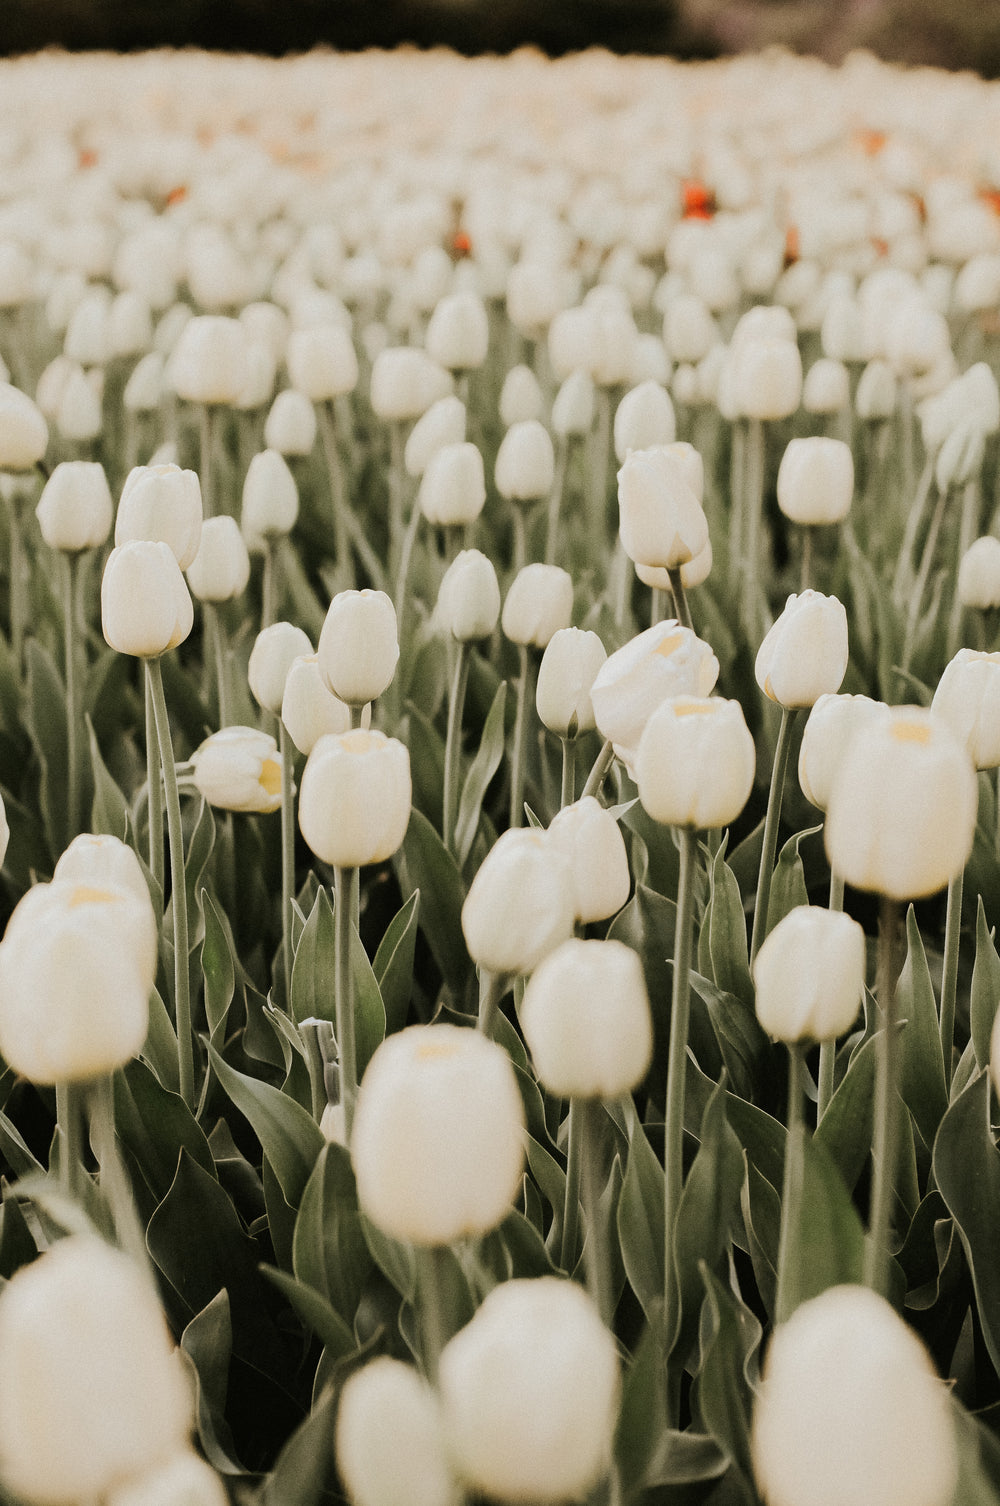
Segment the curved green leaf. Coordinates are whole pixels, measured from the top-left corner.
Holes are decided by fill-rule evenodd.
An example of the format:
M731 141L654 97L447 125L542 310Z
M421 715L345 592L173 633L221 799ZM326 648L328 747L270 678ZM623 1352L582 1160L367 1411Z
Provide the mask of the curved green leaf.
M996 1259L1000 1242L1000 1154L990 1132L988 1118L990 1087L989 1073L983 1070L948 1110L941 1123L934 1146L933 1173L939 1189L958 1228L973 1279L983 1335L994 1367L1000 1370L1000 1262Z
M326 1142L317 1124L302 1106L271 1085L248 1076L230 1066L210 1043L208 1049L212 1067L222 1087L236 1107L251 1124L274 1170L284 1195L290 1206L297 1207L321 1149Z

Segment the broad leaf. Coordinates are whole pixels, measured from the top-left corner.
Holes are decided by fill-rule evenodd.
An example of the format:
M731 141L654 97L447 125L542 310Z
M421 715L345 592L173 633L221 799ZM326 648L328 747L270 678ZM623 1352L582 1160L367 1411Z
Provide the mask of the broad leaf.
M988 1072L982 1071L949 1109L941 1122L934 1148L933 1171L939 1189L958 1228L972 1275L983 1334L994 1367L1000 1371L1000 1262L996 1259L1000 1242L1000 1153L993 1141L988 1122L990 1083Z
M286 1199L291 1207L297 1207L320 1150L326 1142L317 1124L302 1106L273 1086L239 1072L228 1064L210 1043L208 1049L212 1067L221 1085L236 1107L251 1124L274 1170Z
M347 1151L339 1145L327 1144L321 1151L302 1197L295 1226L293 1246L293 1270L297 1280L319 1291L351 1327L366 1282L372 1270L372 1258L361 1227L354 1177Z
M468 772L462 789L455 829L455 849L459 868L463 868L472 848L486 791L500 764L504 749L505 730L504 715L506 691L506 681L500 682L484 726L480 744Z
M418 923L420 893L417 889L403 905L388 927L377 950L372 966L382 999L386 1020L386 1034L395 1033L405 1025L412 993L414 957Z
M405 838L396 860L402 891L406 897L420 890L420 924L441 974L456 1000L461 1000L471 972L471 964L465 945L461 924L461 912L465 897L465 888L458 868L434 827L419 810L413 809Z
M936 1001L924 950L912 904L906 917L907 956L896 989L897 1018L905 1022L902 1038L901 1091L926 1145L930 1149L948 1102Z
M994 940L995 928L988 929L982 895L977 896L976 949L971 985L970 1008L970 1028L977 1066L981 1069L989 1064L991 1032L1000 1000L1000 960Z

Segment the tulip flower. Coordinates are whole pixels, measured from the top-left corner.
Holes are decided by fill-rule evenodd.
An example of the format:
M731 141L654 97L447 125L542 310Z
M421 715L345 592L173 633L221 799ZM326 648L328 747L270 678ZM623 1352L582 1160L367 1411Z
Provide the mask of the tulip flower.
M569 804L575 798L575 739L581 733L593 729L595 723L590 691L596 676L608 656L597 633L574 628L565 628L556 632L545 649L540 666L536 688L536 708L540 719L547 729L560 737L563 749L563 771L561 805Z
M338 1470L354 1506L391 1506L405 1501L411 1506L457 1506L458 1493L444 1439L439 1400L432 1386L410 1365L384 1355L355 1370L345 1382L338 1406L335 1441Z
M569 860L574 889L576 920L583 924L608 919L619 911L628 900L631 884L627 852L621 830L615 816L594 797L589 795L562 807L553 819L548 829L549 841Z
M341 592L333 598L325 618L318 646L318 658L321 675L331 692L354 709L357 720L364 705L377 699L392 681L399 655L396 614L391 600L383 591L366 590Z
M238 812L272 813L281 805L281 766L277 756L277 743L271 735L250 727L226 726L206 739L191 756L193 783L209 804L221 809Z

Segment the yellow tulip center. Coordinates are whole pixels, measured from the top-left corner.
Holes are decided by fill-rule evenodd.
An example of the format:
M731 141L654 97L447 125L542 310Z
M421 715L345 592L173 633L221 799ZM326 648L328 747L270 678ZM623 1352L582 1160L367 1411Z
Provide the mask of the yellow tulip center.
M120 900L120 894L104 889L83 885L77 885L69 899L69 908L74 909L85 904L98 903L114 903Z
M932 729L925 724L900 720L894 723L892 727L892 735L895 740L923 745L929 744L932 737Z
M684 641L684 636L682 632L675 632L667 636L652 652L663 657L668 657L680 647Z
M263 761L259 778L260 785L269 796L280 794L282 782L282 773L280 764L274 758L268 758Z
M460 1048L458 1044L453 1042L438 1042L426 1041L417 1048L417 1060L441 1060L450 1058L457 1054Z
M682 717L696 715L709 715L714 713L716 709L716 704L710 701L674 705L675 716Z

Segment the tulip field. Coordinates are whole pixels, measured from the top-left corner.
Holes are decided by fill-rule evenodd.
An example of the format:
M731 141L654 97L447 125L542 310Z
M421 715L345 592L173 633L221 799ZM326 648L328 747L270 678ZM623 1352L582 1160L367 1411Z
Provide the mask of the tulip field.
M31 56L0 65L0 1506L457 1506L479 1500L542 1506L992 1506L1000 1501L1000 1149L1000 90L973 75L893 68L857 53L838 68L777 52L704 65L586 54L474 59L408 51L269 60L189 54Z

